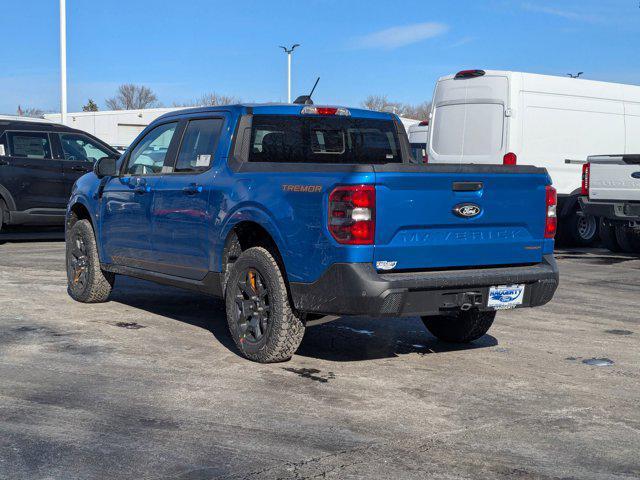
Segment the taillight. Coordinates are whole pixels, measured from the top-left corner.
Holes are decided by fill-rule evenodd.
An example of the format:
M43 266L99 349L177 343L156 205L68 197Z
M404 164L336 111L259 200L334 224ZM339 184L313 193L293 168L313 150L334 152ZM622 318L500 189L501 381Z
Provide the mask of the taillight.
M587 196L589 195L590 181L590 163L585 163L582 167L582 176L581 191L581 195Z
M329 194L328 228L337 243L355 245L370 245L374 243L375 225L375 206L376 202L375 187L371 185L359 185L357 186L343 186L337 187Z
M506 153L503 157L503 165L516 165L517 161L517 155L512 152L508 152L510 153Z
M554 238L557 230L557 217L556 213L557 199L557 193L555 188L551 186L546 186L546 216L545 231L544 238Z
M472 70L465 70L457 72L454 78L455 79L464 79L478 77L485 75L485 71L483 70L476 69Z
M429 158L427 153L424 153L422 159L424 164L428 164Z
M346 116L350 116L350 112L348 109L340 107L332 107L310 106L306 106L301 109L301 114L310 115L322 115L326 116L329 115Z

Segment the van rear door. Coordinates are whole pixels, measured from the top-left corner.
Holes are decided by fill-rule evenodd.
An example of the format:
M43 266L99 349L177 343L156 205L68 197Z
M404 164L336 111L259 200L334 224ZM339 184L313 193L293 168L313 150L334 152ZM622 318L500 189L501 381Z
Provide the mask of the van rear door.
M431 121L431 139L429 147L429 163L464 163L501 164L506 148L506 120L505 115L508 104L508 80L507 76L484 75L479 77L465 78L448 78L438 82L434 98L434 108Z

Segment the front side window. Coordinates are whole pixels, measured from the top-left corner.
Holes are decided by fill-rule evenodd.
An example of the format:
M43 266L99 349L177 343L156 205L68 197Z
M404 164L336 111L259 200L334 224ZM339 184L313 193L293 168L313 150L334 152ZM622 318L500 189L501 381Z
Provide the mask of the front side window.
M191 120L186 127L178 155L174 171L183 173L188 172L201 172L209 169L213 160L217 143L219 138L219 134L223 123L222 119L202 119L200 120Z
M136 146L131 153L124 173L132 175L149 175L158 174L162 172L165 159L174 134L177 127L177 123L169 123L158 126L146 134L146 135Z
M253 117L249 158L249 162L316 163L366 164L402 163L396 127L392 120L364 119L337 116L325 117L309 117L286 115L257 115Z
M9 146L10 154L15 157L20 157L36 159L51 159L51 148L48 134L36 132L9 132L7 135Z
M107 149L96 142L83 135L77 134L60 134L60 138L65 160L83 161L92 163L102 158L107 157L111 154Z

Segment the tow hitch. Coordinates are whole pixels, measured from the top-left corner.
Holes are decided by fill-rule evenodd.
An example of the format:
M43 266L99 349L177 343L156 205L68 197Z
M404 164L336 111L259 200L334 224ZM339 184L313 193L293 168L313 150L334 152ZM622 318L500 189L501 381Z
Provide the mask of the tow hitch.
M477 308L484 305L482 292L476 291L472 291L470 292L462 292L446 294L445 297L445 302L441 305L440 310L458 310L467 311L473 308Z

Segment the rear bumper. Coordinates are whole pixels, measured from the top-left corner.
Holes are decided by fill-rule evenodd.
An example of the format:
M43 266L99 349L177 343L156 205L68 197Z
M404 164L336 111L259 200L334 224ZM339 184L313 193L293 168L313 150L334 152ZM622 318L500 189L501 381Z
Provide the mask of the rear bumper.
M471 303L475 308L486 310L489 287L508 284L526 284L522 307L531 307L546 304L552 299L559 282L558 268L552 255L545 255L542 263L528 266L485 268L404 273L378 273L369 263L334 264L315 283L291 283L290 287L295 309L304 312L334 315L398 316L433 315L458 308L462 305Z
M591 215L605 218L610 220L629 221L640 221L640 203L625 201L594 201L584 197L580 197L579 201L583 211Z

